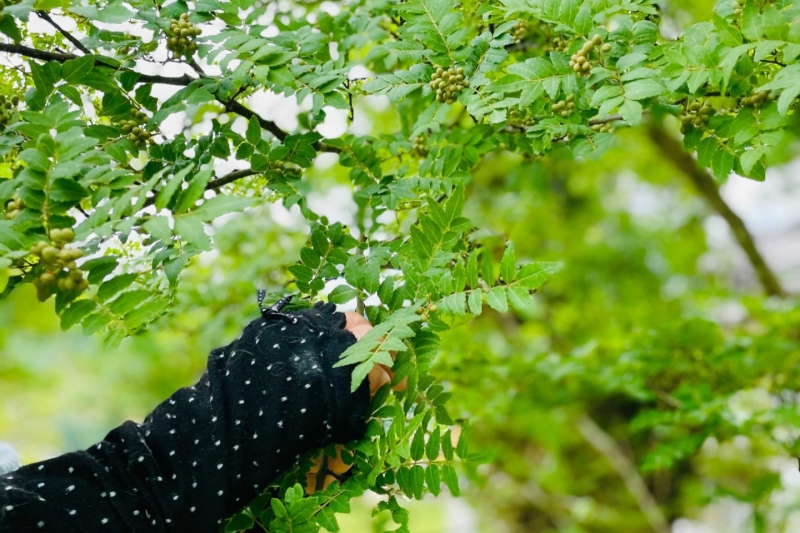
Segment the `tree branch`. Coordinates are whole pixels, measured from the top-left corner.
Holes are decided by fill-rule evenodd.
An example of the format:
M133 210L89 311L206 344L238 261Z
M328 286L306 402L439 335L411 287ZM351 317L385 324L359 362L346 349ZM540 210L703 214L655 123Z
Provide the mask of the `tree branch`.
M235 113L248 119L255 117L258 121L261 127L274 135L278 139L283 142L288 135L286 132L281 129L273 122L263 118L253 111L247 108L242 104L235 100L227 100L229 101L217 100L225 106L226 111Z
M583 415L576 422L577 428L586 441L596 450L607 459L612 467L622 479L627 489L646 518L654 533L670 533L670 527L664 515L635 466L619 447L615 441L587 415Z
M62 63L80 57L74 54L51 52L14 44L0 43L0 52L11 53L45 61L53 60ZM233 100L217 100L224 106L226 111L238 114L248 119L255 117L262 128L268 131L282 142L289 135L277 126L274 122L267 120L237 101ZM145 83L158 83L170 85L186 86L198 79L185 74L180 77L170 77L137 73L139 77L137 81ZM107 63L96 60L94 65L110 67Z
M92 54L78 39L73 36L54 21L47 12L39 10L34 13L38 16L46 21L58 31L79 50L88 55Z
M210 180L206 186L206 190L217 190L223 186L248 176L254 175L260 173L249 169L238 170L233 171L221 177Z
M650 138L658 148L678 169L682 171L711 206L728 224L735 238L747 256L757 275L764 290L768 295L783 297L785 293L778 280L756 247L754 240L741 218L732 210L720 195L717 183L705 168L698 163L696 159L684 150L680 142L661 128L654 125L649 128Z
M32 48L22 45L4 43L0 43L0 52L10 53L41 60L46 61L54 60L62 63L69 60L78 58L79 56L72 54L51 52Z

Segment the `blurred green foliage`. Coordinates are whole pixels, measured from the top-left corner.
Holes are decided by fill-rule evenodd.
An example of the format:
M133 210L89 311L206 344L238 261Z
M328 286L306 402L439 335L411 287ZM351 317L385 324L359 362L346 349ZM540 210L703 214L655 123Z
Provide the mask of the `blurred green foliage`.
M160 12L149 2L130 3L157 40L144 42L120 31L97 32L94 23L118 23L120 3L72 8L91 48L119 49L114 74L86 59L61 57L8 71L7 96L23 94L22 113L3 103L12 126L3 130L3 199L0 323L0 438L12 442L29 462L89 444L125 418L140 419L160 400L201 374L209 350L226 342L257 312L253 289L358 302L395 347L375 350L366 342L347 353L359 380L372 363L400 350L396 369L414 392L385 396L366 440L355 444L355 477L307 500L294 482L303 478L306 459L226 528L247 529L256 518L282 532L295 517L308 529L445 531L446 505L415 502L410 521L405 499L459 488L453 458L467 459L461 492L478 513L483 531L584 533L665 532L681 520L707 518L708 509L745 510L741 523L720 525L717 531L790 532L798 528L797 492L786 478L798 451L796 366L800 355L800 303L795 297L764 297L754 275L734 271L729 256L707 245L708 200L692 188L678 154L654 142L648 127L683 135L683 147L722 182L732 170L756 179L797 154L798 41L795 2L587 2L414 0L396 6L381 1L342 3L332 15L307 2L278 18L279 35L256 40L249 32L266 7L258 2L242 22L235 3L204 2L193 16L197 27L216 19L228 28L221 38L202 38L197 58L210 63L230 52L220 76L190 83L169 100L152 97L146 77L132 98L135 61L150 62L169 20L187 7L177 2ZM297 130L290 134L241 104L264 88L313 102L297 112ZM74 227L88 261L54 263L28 247L44 237L64 247L54 231ZM27 30L25 3L0 28L9 37L61 55L53 40ZM346 135L324 140L314 131L338 111L357 118ZM210 129L170 134L159 129L174 113L185 113L192 126L213 115ZM212 167L233 155L249 168L213 179ZM336 519L325 505L341 513L368 487L382 496L355 501L356 514ZM92 97L99 123L75 110L81 96ZM62 326L81 324L87 333L104 332L106 341L58 330ZM79 292L62 281L77 270L88 280ZM370 80L350 79L346 66L370 67ZM469 431L454 452L451 440L469 420ZM63 287L41 278L55 265ZM565 265L558 275L542 286L556 261ZM52 174L58 186L42 187L40 177ZM578 55L598 31L602 41ZM196 70L181 53L171 59ZM261 55L248 63L257 42Z

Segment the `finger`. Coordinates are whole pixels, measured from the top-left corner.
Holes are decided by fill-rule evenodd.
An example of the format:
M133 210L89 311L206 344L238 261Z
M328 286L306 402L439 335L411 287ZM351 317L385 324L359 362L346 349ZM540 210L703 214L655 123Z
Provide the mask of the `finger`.
M348 329L355 336L357 340L360 340L369 330L373 329L371 325L367 324L362 325L358 325Z
M323 456L321 453L319 456L315 458L315 462L309 469L307 473L310 474L316 474L319 470L321 467Z
M352 468L352 464L347 464L343 461L342 456L343 445L336 445L336 457L329 458L328 465L328 469L332 472L337 475L341 475L347 472Z
M346 322L345 329L352 331L353 327L364 325L371 325L369 321L365 317L358 313L352 312L345 312Z
M368 374L368 378L370 386L370 396L372 396L384 385L391 382L391 378L384 368L380 364L375 364Z
M309 495L313 494L316 490L316 474L306 474L306 494ZM326 475L325 479L323 483L323 490L327 489L327 488L332 482L336 480L335 476L330 475Z

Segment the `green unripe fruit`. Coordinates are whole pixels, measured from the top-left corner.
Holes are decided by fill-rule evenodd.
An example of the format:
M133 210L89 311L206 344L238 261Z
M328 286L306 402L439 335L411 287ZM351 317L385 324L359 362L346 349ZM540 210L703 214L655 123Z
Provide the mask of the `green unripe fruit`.
M438 306L435 304L431 304L429 308L429 312L434 312L438 311Z
M89 285L88 280L84 279L81 279L77 284L77 290L82 292L88 289Z
M572 67L575 72L579 72L581 69L581 65L578 63L574 63Z
M72 278L68 277L66 278L62 278L59 282L59 288L62 288L62 290L67 291L71 291L75 289L75 282ZM63 289L62 286L62 281L63 283Z
M592 42L595 45L600 45L602 42L602 37L598 34L593 37Z
M16 106L17 105L18 105L20 100L18 96L14 95L11 99L12 104Z
M590 71L592 67L591 63L587 62L586 62L582 64L581 68L583 72L588 72Z
M71 269L68 274L71 279L77 282L83 279L83 274L81 270L76 268L75 269Z
M74 231L70 228L66 228L62 230L62 240L65 242L69 243L73 241L75 237L75 235Z
M562 111L561 110L560 115L563 117L567 117L569 114L570 113L566 110Z
M52 273L48 272L44 272L39 278L40 281L42 285L46 286L55 283L55 277Z
M58 259L59 251L55 247L51 246L47 246L42 250L41 255L42 259L47 262L53 262Z

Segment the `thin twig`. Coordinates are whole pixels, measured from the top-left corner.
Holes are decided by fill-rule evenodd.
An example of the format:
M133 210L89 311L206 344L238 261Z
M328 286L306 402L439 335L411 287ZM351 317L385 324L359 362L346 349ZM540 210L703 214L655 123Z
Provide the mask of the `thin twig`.
M46 21L58 31L77 48L85 54L91 55L90 50L83 45L80 41L60 26L51 18L47 12L39 10L35 11L39 17Z
M250 169L239 170L233 171L221 177L211 180L207 183L206 190L216 190L239 179L257 174L259 173Z
M576 424L579 431L586 441L597 451L604 456L623 481L627 489L646 518L654 533L670 533L670 527L664 515L632 461L624 453L613 439L588 416L584 415L577 420Z
M740 246L744 251L757 274L765 292L769 295L783 297L785 293L779 281L757 248L753 237L750 233L742 220L728 205L720 194L718 184L705 168L699 164L697 160L684 150L680 142L661 128L654 125L649 128L649 135L655 145L678 169L682 171L700 193L717 213L726 221Z

